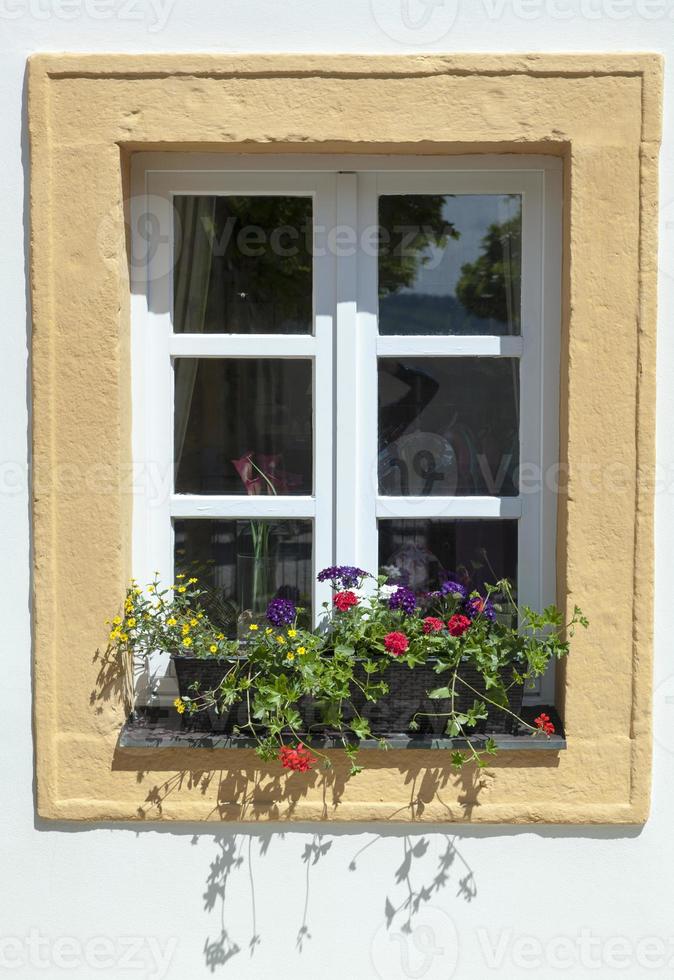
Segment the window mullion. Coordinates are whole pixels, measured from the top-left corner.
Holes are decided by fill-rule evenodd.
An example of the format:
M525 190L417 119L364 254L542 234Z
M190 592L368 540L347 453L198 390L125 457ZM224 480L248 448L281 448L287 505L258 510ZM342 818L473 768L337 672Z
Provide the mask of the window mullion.
M313 577L314 599L314 618L318 622L324 602L330 601L330 583L318 583L315 576L323 568L332 564L334 551L334 530L335 492L333 447L334 443L334 340L336 332L336 262L327 242L328 231L336 225L336 179L334 174L315 175L316 187L314 199L313 265L314 275L314 336L306 339L312 343L314 369L313 378L313 404L314 510Z
M358 278L357 217L357 193L358 179L355 174L340 173L336 177L336 220L335 233L332 239L336 261L335 405L335 527L334 556L337 564L357 564L361 561L358 536L359 508L363 478L362 422L359 411L361 396L361 346L358 327L357 288Z

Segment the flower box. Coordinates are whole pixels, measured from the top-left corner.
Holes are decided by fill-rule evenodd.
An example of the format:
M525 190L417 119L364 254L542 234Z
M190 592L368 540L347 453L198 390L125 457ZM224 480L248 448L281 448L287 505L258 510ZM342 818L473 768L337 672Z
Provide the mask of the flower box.
M435 591L418 594L404 584L389 585L384 575L376 579L354 566L332 566L318 573L319 582L330 581L334 594L317 629L302 625L304 610L282 594L269 600L263 624L250 618L245 636L230 640L208 616L196 578L179 573L175 585L162 590L157 577L144 594L135 584L127 591L123 616L113 617L110 639L121 653L141 657L156 649L171 654L181 695L173 701L186 729L248 735L263 761L278 760L285 769L304 773L317 759L306 746L323 756L312 735L339 739L351 764L351 776L362 770L357 761L359 744L375 739L385 746L389 737L412 734L462 739L462 747L451 752L451 764L458 768L471 760L482 768L498 746L489 736L476 745L471 735L506 735L524 730L551 738L555 725L544 711L531 724L520 717L524 685L542 675L552 660L566 655L570 646L563 633L588 624L577 606L567 624L553 606L540 613L516 603L511 584L505 580L471 591L455 579L446 579Z
M436 673L433 661L410 670L404 662L391 661L382 676L389 687L389 694L376 702L367 701L358 688L353 689L352 708L345 707L345 720L357 713L368 720L374 736L410 732L415 721L419 734L445 735L447 718L443 713L451 709L451 699L430 699L427 693L447 683L448 673ZM217 688L233 660L220 658L202 659L177 654L173 657L181 699L193 697L195 683L202 692ZM523 684L511 683L511 671L503 670L502 677L508 692L508 709L513 715L487 703L488 717L475 728L476 733L501 734L514 732L522 705ZM214 708L192 716L185 715L185 725L228 733L248 723L246 701L240 701L219 714ZM460 683L456 685L454 707L461 712L469 711L476 699L488 697L483 677L474 667L466 664L460 668L459 675L474 691ZM302 733L322 731L320 706L310 696L304 696L297 705L304 723Z

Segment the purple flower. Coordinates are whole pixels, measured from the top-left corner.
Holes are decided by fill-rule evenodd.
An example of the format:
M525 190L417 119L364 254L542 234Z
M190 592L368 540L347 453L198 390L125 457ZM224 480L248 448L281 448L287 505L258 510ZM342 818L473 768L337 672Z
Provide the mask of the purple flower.
M416 596L414 591L405 586L399 586L391 595L389 599L389 608L392 610L400 609L408 615L412 615L416 607Z
M291 600L280 598L274 598L269 604L266 611L266 617L271 624L277 627L281 627L291 625L295 620L297 613L295 605Z
M481 615L493 622L496 618L496 613L493 605L490 599L476 596L467 600L465 604L466 613L472 620Z
M451 595L460 597L460 598L465 599L467 595L465 587L459 583L453 580L447 580L442 583L439 594L443 596Z
M324 569L318 574L317 578L319 582L330 581L334 588L348 589L358 587L364 578L369 576L367 572L354 566L331 566Z

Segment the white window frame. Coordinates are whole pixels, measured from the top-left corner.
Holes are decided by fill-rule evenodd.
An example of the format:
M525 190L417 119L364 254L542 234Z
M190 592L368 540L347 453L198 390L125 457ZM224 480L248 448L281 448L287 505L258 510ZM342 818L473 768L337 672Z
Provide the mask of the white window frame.
M549 482L558 458L561 297L561 160L546 156L490 155L449 157L177 154L140 153L133 157L131 207L132 249L132 327L131 331L134 485L132 564L136 580L148 582L156 569L166 576L173 575L173 518L306 518L312 520L314 573L326 565L348 563L374 570L378 567L378 518L518 518L518 595L536 609L556 600L556 492ZM523 203L521 336L378 336L377 256L371 232L378 225L377 195L414 193L521 194ZM381 356L516 357L520 360L520 463L532 465L524 480L530 490L515 497L468 496L388 497L378 495L377 452L377 358ZM172 330L173 196L179 194L311 196L314 210L313 335L174 334ZM178 357L305 358L312 360L314 385L314 493L310 496L185 495L173 493L173 362ZM139 685L139 699L164 703L176 693L167 661L159 658ZM554 678L550 671L526 700L553 702ZM329 586L315 583L314 610L328 598ZM146 231L148 214L157 224L151 236Z

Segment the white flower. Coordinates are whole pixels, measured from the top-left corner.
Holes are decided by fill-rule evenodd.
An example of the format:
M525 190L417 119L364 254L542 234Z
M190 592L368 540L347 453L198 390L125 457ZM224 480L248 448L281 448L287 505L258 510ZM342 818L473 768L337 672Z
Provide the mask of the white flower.
M397 590L399 586L395 585L384 584L379 588L380 597L385 600L389 599Z

